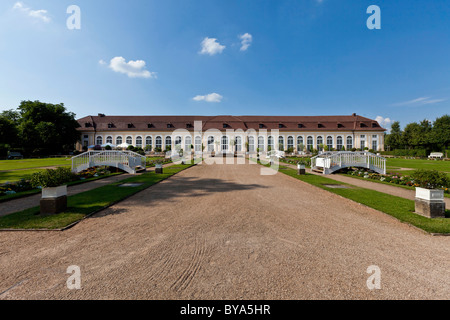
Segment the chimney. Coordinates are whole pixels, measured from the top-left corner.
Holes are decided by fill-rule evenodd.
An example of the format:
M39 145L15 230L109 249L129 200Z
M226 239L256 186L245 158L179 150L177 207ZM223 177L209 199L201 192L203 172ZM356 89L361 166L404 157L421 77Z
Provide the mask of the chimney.
M98 117L105 117L105 114L99 113L98 112Z
M352 116L355 117L358 115L355 113L353 113Z

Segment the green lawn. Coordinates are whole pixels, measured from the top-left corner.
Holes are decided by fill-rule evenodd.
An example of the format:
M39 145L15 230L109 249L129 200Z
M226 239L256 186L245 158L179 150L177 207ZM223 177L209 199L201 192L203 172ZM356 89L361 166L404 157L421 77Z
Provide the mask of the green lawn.
M36 207L2 217L0 217L0 229L61 229L70 225L97 211L109 206L151 186L192 166L193 165L178 165L164 169L164 174L158 175L152 172L147 173L127 179L117 183L108 185L86 192L75 195L68 198L68 210L63 213L55 215L39 215L39 207ZM120 187L118 186L125 183L142 183L142 185L137 187Z
M390 195L376 191L357 187L343 183L339 183L334 180L318 175L309 174L305 175L297 175L297 170L284 167L279 167L284 169L280 172L330 192L334 193L385 213L390 215L404 222L408 223L431 233L450 233L450 211L447 209L447 219L431 219L418 215L414 213L415 206L414 201ZM346 185L350 188L344 189L326 187L325 184L332 185Z
M47 159L35 159L13 160L0 160L0 171L16 170L21 169L41 168L44 167L68 166L72 165L71 158L49 158Z
M29 178L33 173L38 172L43 170L42 168L50 167L71 166L71 158L50 158L46 159L36 159L14 160L0 160L0 184L7 182L13 182Z
M2 184L8 182L14 182L23 179L31 178L29 177L34 173L45 170L43 169L26 169L26 170L6 171L0 172L0 184Z
M395 168L404 168L419 169L423 169L436 170L445 172L450 173L450 161L423 160L419 159L413 159L391 158L387 158L387 163L388 171L397 172L404 172L402 171L395 171Z

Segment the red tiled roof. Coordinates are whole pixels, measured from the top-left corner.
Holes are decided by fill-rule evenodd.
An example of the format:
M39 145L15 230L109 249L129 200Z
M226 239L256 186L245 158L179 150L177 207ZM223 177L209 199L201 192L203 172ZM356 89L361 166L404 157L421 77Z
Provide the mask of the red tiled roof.
M106 116L87 116L78 120L80 126L79 130L84 132L89 131L143 131L147 132L172 131L176 129L186 129L192 132L195 121L202 121L203 125L202 131L210 129L217 129L222 131L228 129L236 130L241 129L245 131L251 129L259 130L261 129L287 131L377 131L383 132L387 130L382 128L377 121L357 115L343 116ZM187 127L191 124L192 128ZM167 127L170 123L171 127Z

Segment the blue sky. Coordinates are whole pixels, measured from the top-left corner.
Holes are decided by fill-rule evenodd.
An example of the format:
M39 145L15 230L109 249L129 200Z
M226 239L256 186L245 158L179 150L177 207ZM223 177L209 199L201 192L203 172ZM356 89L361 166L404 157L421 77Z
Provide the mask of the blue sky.
M421 1L309 0L170 0L151 1L85 0L57 1L33 0L15 1L3 0L0 4L0 110L16 108L22 100L39 100L52 103L63 103L79 117L100 113L112 115L342 115L355 113L372 118L399 120L403 125L426 118L432 120L450 111L450 3L446 0ZM381 8L381 30L369 30L366 25L368 6L375 4ZM81 30L69 30L66 25L68 6L73 4L81 8ZM244 44L241 35L246 35Z

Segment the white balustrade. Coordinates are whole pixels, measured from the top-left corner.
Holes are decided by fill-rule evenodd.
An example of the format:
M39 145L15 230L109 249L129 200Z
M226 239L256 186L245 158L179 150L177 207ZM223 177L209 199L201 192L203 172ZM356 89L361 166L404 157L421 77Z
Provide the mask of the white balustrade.
M381 174L386 174L386 159L372 153L366 152L348 152L343 151L339 152L325 152L311 159L311 166L313 170L323 170L323 174L330 174L343 168L354 167L359 167L366 168Z
M137 167L146 168L146 157L130 151L90 151L77 156L72 158L72 172L77 173L92 167L107 166L116 167L125 171L131 173L135 174Z

